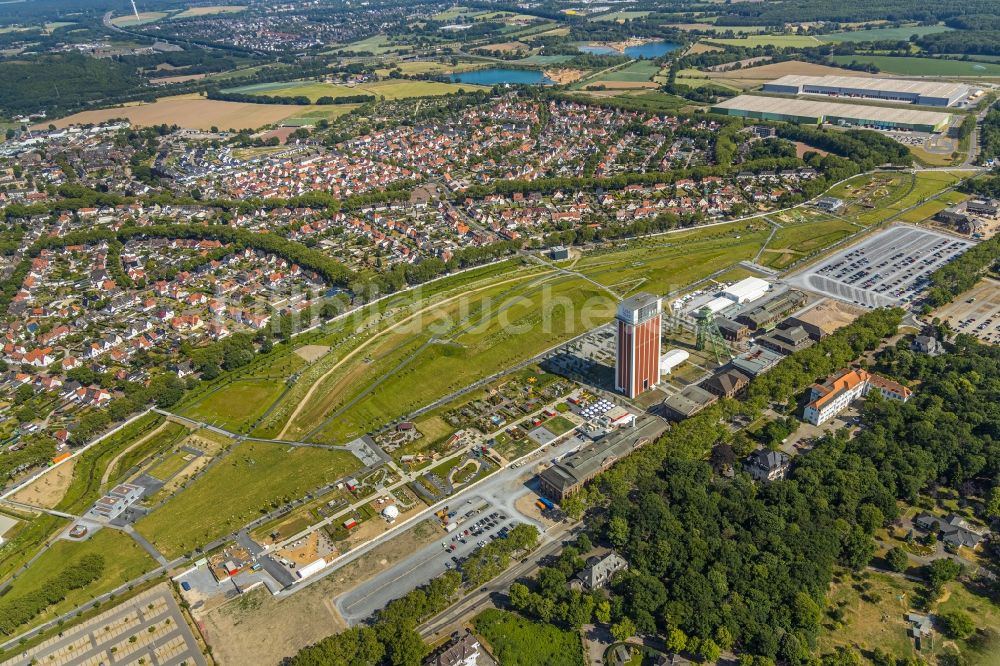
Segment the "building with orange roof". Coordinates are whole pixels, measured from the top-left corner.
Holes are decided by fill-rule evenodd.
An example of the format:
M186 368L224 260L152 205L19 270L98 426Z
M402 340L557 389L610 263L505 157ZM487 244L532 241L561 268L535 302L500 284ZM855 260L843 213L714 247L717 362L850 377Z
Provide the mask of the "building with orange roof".
M870 376L868 372L862 369L847 369L840 372L823 384L817 384L813 385L810 396L810 401L804 411L804 420L815 425L819 425L833 418L844 410L856 399L866 392Z

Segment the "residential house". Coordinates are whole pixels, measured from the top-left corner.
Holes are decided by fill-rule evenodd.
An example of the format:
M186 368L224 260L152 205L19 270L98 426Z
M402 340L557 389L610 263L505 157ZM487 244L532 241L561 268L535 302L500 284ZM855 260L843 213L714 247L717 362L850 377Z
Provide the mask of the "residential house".
M780 451L774 451L767 449L757 449L744 462L744 468L756 481L767 482L784 478L790 466L790 456Z

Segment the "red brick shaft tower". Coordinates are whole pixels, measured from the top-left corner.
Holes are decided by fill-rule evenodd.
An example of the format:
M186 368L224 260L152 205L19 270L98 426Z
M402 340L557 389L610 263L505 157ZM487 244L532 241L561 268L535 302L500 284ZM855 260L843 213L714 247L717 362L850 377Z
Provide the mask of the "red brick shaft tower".
M661 302L658 297L643 292L629 298L619 304L616 315L617 333L615 378L615 390L630 398L634 398L658 384L660 380L661 333Z

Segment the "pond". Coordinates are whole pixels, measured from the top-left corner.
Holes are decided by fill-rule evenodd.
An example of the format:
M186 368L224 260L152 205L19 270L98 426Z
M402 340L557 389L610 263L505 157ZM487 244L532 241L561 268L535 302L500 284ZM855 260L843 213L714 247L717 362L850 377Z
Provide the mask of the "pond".
M457 73L450 76L451 80L456 82L489 86L501 84L545 85L554 83L539 70L531 70L493 68Z

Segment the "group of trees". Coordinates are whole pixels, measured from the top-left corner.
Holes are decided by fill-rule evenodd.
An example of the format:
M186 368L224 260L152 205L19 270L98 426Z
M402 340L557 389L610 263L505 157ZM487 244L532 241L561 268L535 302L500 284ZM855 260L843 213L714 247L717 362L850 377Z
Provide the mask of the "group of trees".
M51 576L37 589L21 592L15 582L14 587L0 603L0 632L8 636L51 606L63 600L70 591L85 587L103 575L105 566L104 558L97 554L87 554L56 572L51 572Z
M971 247L953 261L935 270L929 277L931 285L927 292L926 300L929 305L936 307L949 303L956 297L974 286L988 270L996 270L1000 261L1000 236L995 236Z
M241 93L229 91L211 90L207 92L207 99L246 103L263 104L308 105L312 104L323 105L354 104L361 104L375 101L376 97L370 94L360 94L340 96L321 96L314 103L307 95L287 96L280 96L260 94Z

